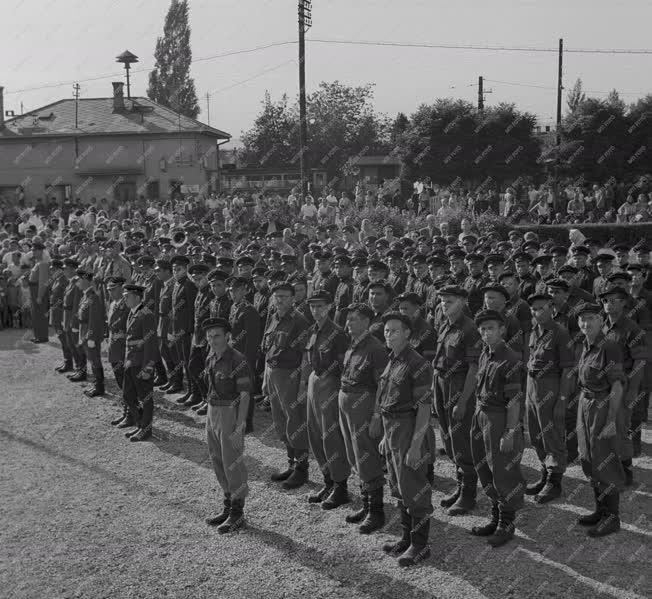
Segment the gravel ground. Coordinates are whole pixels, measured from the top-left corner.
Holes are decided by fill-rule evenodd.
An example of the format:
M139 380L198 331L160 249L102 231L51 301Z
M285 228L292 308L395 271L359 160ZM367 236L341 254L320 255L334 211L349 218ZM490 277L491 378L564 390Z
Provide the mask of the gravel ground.
M81 392L83 385L74 384L52 370L61 355L56 344L31 345L29 331L0 331L0 433L3 455L0 483L2 522L0 537L0 596L11 598L107 597L240 598L346 597L351 598L417 597L421 598L532 597L652 597L649 571L652 509L652 457L635 459L637 485L622 497L622 532L602 540L589 539L573 520L591 505L592 494L578 466L569 469L562 500L540 508L529 499L518 517L518 539L495 551L467 533L472 525L483 521L489 505L483 496L473 516L450 518L438 506L439 499L453 487L452 468L443 458L436 465L435 511L431 531L432 558L422 566L405 571L379 549L382 543L399 533L395 508L389 508L390 522L384 531L365 537L343 521L344 508L327 513L307 503L306 497L319 483L316 466L311 463L311 487L287 492L268 480L271 472L285 463L284 451L274 436L268 413L257 414L257 432L247 437L246 456L252 491L246 507L248 527L235 535L221 535L204 525L204 518L216 510L221 499L208 457L203 431L204 419L179 408L165 396L157 395L153 442L131 444L108 423L119 411L115 385L111 377L106 398L87 399ZM524 473L530 481L536 474L536 458L529 448L524 459ZM651 455L652 431L644 431L645 453Z

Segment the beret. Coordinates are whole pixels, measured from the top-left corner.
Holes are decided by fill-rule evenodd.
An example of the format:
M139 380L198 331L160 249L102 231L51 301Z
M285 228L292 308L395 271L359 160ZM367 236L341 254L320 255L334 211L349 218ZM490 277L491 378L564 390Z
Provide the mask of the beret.
M505 322L503 315L499 312L494 310L482 310L476 314L475 319L475 324L479 326L481 323L489 321L496 321L500 323L500 324L504 324Z
M320 290L313 293L307 301L309 303L313 303L324 302L328 304L332 303L333 299L330 293L324 290Z
M427 258L426 262L429 266L444 267L449 267L449 260L442 256L434 255Z
M548 254L543 254L541 255L536 257L532 260L532 264L535 266L539 264L546 265L551 263L552 259L552 255Z
M492 291L500 293L504 296L506 300L510 300L510 296L507 290L501 285L488 285L480 289L483 294L488 291Z
M546 286L555 289L562 289L568 291L570 288L567 282L562 279L556 278L546 282Z
M577 268L571 265L567 264L558 269L558 274L569 273L573 274L577 274L579 272Z
M411 331L413 330L413 325L409 317L400 313L396 311L391 311L383 314L382 319L383 324L388 324L386 323L393 320L397 320L401 322Z
M616 294L622 296L620 297L624 298L630 297L628 291L623 287L619 285L616 285L599 294L599 298L602 299L610 295Z
M254 259L249 256L242 256L237 259L235 264L238 266L243 265L253 266L255 263Z
M368 304L362 303L353 303L348 306L347 309L349 313L353 312L357 312L361 314L371 320L374 316L374 313L372 309Z
M335 258L334 263L334 264L338 265L338 264L342 265L351 266L352 265L352 261L350 257L346 255L340 255Z
M597 263L601 261L613 261L615 257L614 256L613 254L602 252L603 253L598 253L595 258L595 262Z
M226 332L231 332L231 327L227 319L217 317L213 318L208 318L201 322L201 326L204 331L206 331L212 328L222 328Z
M461 298L468 298L468 292L464 289L458 286L452 285L446 285L438 290L438 295L443 296L445 295L458 297Z
M492 254L488 254L485 258L485 263L488 264L504 263L505 259L503 255L501 254L494 253Z
M139 257L136 263L140 266L154 266L155 262L155 260L152 256L146 255L142 255L144 256Z
M164 259L158 259L156 262L156 267L161 270L171 270L171 265L172 267L170 260Z
M219 257L216 262L219 266L233 267L234 263L233 259L229 257Z
M623 280L627 282L631 282L632 277L629 273L622 271L620 272L616 272L611 274L607 277L607 281L609 282L613 282L619 280Z
M542 293L536 293L531 295L527 297L527 303L531 306L536 300L550 301L553 299L550 295Z
M190 266L188 270L189 274L193 275L196 274L200 275L208 273L210 269L209 265L202 263L197 263Z
M590 252L589 248L583 245L578 245L580 246L575 246L571 248L571 253L574 255L578 255L580 254L589 256Z
M294 295L294 288L292 284L288 282L283 281L279 281L281 282L278 282L272 287L271 292L274 293L278 291L287 291Z
M254 268L253 267L252 274L254 276L265 276L267 272L268 272L266 267L264 266L259 266Z
M594 303L583 303L574 311L578 317L584 314L601 314L603 310L602 306L598 304Z

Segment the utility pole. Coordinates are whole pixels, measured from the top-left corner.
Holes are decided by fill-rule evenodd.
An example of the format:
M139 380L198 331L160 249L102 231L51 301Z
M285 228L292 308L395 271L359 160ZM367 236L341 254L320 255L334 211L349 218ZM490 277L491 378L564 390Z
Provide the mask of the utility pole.
M484 105L483 84L483 76L479 76L478 81L478 109L481 113L484 109Z
M312 25L311 14L311 0L299 0L298 5L299 29L299 96L300 118L300 148L299 152L300 160L301 198L303 199L307 192L307 133L306 110L305 75L305 31Z
M559 179L560 157L561 133L562 111L562 95L563 85L562 81L563 73L563 38L559 38L558 65L557 101L556 130L556 148L555 173L555 202L559 203Z
M72 86L73 88L73 95L75 99L75 129L78 129L78 110L79 104L80 86L77 82Z
M207 92L206 94L207 114L207 124L210 125L210 93Z

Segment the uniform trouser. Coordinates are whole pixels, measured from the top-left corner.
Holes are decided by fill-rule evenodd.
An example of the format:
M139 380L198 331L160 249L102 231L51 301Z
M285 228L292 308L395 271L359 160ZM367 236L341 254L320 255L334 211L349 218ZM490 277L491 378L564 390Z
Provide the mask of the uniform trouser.
M373 414L375 403L375 393L370 391L355 393L340 391L338 397L340 425L346 449L347 458L351 467L355 469L361 482L362 491L370 492L383 487L385 483L385 477L383 471L383 458L379 452L380 439L372 439L369 435L369 423Z
M121 389L123 388L124 380L124 373L125 371L123 362L112 362L111 365L117 385Z
M207 346L193 346L191 348L188 363L188 379L193 391L193 395L197 397L201 397L202 400L206 400L207 394L207 388L202 375L206 365L206 358L208 350Z
M620 442L619 447L621 460L628 461L632 459L633 455L633 446L631 434L631 428L634 410L644 399L639 386L639 394L633 398L628 399L628 387L626 382L623 386L623 397L621 403L621 407L622 427L619 427L619 436ZM629 378L630 373L625 373L626 378Z
M432 501L432 480L429 474L429 466L435 462L435 446L434 433L429 425L423 441L421 460L416 470L406 465L405 458L412 441L416 419L415 413L406 415L389 417L383 414L383 420L387 449L386 459L389 483L392 496L401 501L412 518L421 519L427 517L433 512Z
M153 377L145 380L139 376L142 371L142 366L132 366L125 368L123 385L122 389L123 393L123 400L127 406L133 420L142 428L146 430L151 428L153 415ZM142 413L139 405L139 403L142 407Z
M625 476L621 460L622 422L620 422L622 414L617 416L616 427L617 431L616 435L608 438L598 438L606 422L609 410L609 392L598 394L591 394L583 391L580 396L577 421L578 443L582 470L594 487L598 488L602 492L623 491L625 487Z
M78 331L67 330L65 333L73 358L77 370L86 370L86 363L87 361L83 346L79 344L79 335Z
M94 375L96 384L104 384L104 373L101 358L101 343L96 341L93 348L89 347L87 340L84 343L84 350L89 362L90 362L93 375Z
M267 367L266 376L267 386L273 421L278 435L285 444L294 451L294 455L297 461L307 461L309 444L307 430L306 405L306 397L299 397L299 369L284 369Z
M159 337L158 339L159 349L161 360L167 370L167 377L172 378L175 376L176 370L179 366L179 359L176 357L174 345L168 342L167 338Z
M565 473L567 458L565 439L565 411L555 415L555 407L560 398L560 378L555 376L534 376L529 374L527 378L526 395L526 409L528 430L531 443L542 465L551 473Z
M184 334L175 339L173 344L176 355L178 357L179 363L178 367L175 371L175 381L182 385L183 382L184 373L188 381L190 381L188 370L188 366L190 357L191 335L189 334Z
M61 329L57 329L57 336L61 346L65 364L73 364L73 352L69 342L69 338L67 333Z
M452 412L458 397L462 392L467 374L463 373L448 376L434 375L434 386L435 408L439 422L441 435L447 454L455 465L458 475L462 477L464 486L475 489L477 482L477 475L473 463L470 434L472 418L475 407L475 397L473 393L467 402L464 417L460 422L453 419Z
M234 402L227 405L208 405L206 428L208 448L216 477L225 494L230 496L231 500L236 499L244 499L248 494L247 472L243 456L244 444L244 431L235 432L238 418L239 402Z
M510 452L503 453L500 449L500 441L506 426L507 413L506 409L500 409L495 411L478 408L473 415L471 434L471 442L473 458L478 477L485 493L493 502L498 504L503 510L512 511L519 509L523 506L523 499L525 483L520 466L524 448L524 442L522 430L518 427L514 432L513 448Z
M49 328L47 315L45 306L37 301L38 291L38 285L30 284L30 290L32 309L31 307L32 317L32 326L35 339L42 341L47 341L49 334Z
M308 437L311 450L322 472L336 482L345 481L350 475L351 469L347 458L346 449L340 425L338 400L339 384L339 378L334 376L317 376L313 371L308 378L307 407Z

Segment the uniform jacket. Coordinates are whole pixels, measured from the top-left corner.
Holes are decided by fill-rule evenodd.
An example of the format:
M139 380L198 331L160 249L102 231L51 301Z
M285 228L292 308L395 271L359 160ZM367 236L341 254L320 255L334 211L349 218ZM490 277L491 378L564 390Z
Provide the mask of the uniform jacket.
M194 306L197 293L197 287L188 277L184 277L179 281L175 281L172 296L172 305L170 323L170 333L176 336L183 335L191 335L194 328Z
M158 359L158 346L156 332L156 325L154 315L141 303L134 309L130 311L127 319L126 330L126 354L125 367L153 368L154 364Z
M68 283L64 293L64 307L63 324L64 330L69 331L78 332L79 327L78 308L82 293L78 288L76 284L78 278L77 276L73 276Z
M104 337L104 330L105 316L102 301L93 287L90 287L83 292L79 305L78 311L79 327L79 339L81 344L82 343L92 339L98 347Z
M159 298L159 304L158 311L159 317L157 329L157 337L165 339L170 331L170 320L172 308L172 297L175 281L173 277L170 277L162 286Z
M108 313L108 328L109 336L108 357L109 363L121 363L125 361L126 347L126 333L127 321L130 311L123 298L111 302Z
M202 323L211 316L211 303L214 299L214 295L209 285L205 285L204 287L198 290L195 300L194 309L194 319L195 317L192 345L197 346L201 346L205 345L206 341L205 333L202 327Z
M50 306L49 325L58 331L63 329L64 311L64 298L68 282L67 278L62 273L52 281L50 287L50 298L49 302Z
M260 319L254 307L248 301L243 301L237 304L233 304L230 311L229 320L231 327L231 346L245 356L253 371L254 370L262 337L262 331Z

